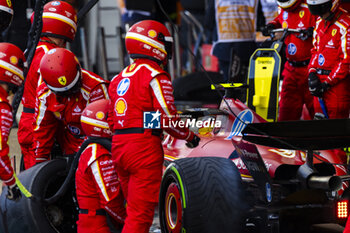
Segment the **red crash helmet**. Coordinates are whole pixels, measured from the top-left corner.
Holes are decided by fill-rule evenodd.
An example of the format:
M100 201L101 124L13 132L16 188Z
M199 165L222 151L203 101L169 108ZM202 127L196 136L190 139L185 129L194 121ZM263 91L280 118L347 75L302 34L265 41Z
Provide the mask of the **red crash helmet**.
M11 0L0 0L0 33L6 29L10 24L12 20L14 12Z
M302 1L303 0L276 0L277 4L283 9L289 11L287 10L292 10L296 8Z
M24 69L26 66L26 60L24 55L21 49L14 45L9 43L0 43L0 81L13 84L17 86L21 85L24 79L24 74L23 76Z
M69 3L61 1L52 1L45 4L42 18L43 22L42 35L47 36L54 37L67 40L68 41L73 41L77 28L77 18L75 10Z
M87 105L87 106L82 113L81 118L81 125L85 135L95 137L103 137L108 138L112 137L112 133L110 130L107 120L107 115L110 103L110 100L102 99L93 102Z
M143 20L133 25L129 30L126 35L125 42L127 51L131 58L146 58L154 60L159 63L166 64L168 59L171 59L173 39L170 34L168 30L164 25L159 22L152 20Z
M81 71L80 64L78 60L74 54L68 50L63 48L55 48L47 52L42 58L40 64L40 73L44 81L51 91L57 94L62 95L69 95L76 92L80 90L81 78Z
M313 15L316 15L321 16L328 12L334 12L338 9L340 0L307 0L307 4L310 11Z

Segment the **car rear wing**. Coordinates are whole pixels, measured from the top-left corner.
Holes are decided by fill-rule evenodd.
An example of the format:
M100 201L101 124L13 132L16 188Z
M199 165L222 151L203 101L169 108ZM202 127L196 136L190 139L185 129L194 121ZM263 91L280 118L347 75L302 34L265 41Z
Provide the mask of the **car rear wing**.
M298 121L290 121L270 123L271 122L263 123L256 123L248 124L246 128L242 132L244 140L261 145L285 149L304 150L324 150L348 147L350 146L350 119L333 119L331 120L320 120Z

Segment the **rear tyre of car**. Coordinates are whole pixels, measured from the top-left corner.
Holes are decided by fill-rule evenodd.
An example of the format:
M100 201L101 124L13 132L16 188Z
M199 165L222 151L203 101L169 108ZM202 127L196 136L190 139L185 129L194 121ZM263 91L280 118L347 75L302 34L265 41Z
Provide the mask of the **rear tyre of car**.
M3 233L53 233L61 232L67 233L76 232L75 222L77 216L73 198L74 183L67 193L56 202L50 205L46 205L39 201L33 201L23 196L18 202L11 201L6 199L7 187L4 188L0 198L1 217L0 220L0 232ZM40 199L44 199L52 196L56 193L63 182L67 174L66 168L67 164L65 160L61 159L55 159L37 165L18 174L18 178L22 183L32 194Z
M232 161L224 158L212 157L203 157L199 158L187 158L174 161L167 168L163 176L160 192L159 207L159 213L161 229L163 233L178 233L182 232L191 233L207 233L218 232L223 233L242 232L244 226L248 205L244 194L244 190L240 174L237 168Z

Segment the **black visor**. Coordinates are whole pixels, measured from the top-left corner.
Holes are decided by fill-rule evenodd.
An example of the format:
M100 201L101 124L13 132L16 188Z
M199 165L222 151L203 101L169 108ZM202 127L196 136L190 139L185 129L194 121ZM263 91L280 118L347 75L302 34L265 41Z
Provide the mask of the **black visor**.
M328 2L321 4L316 5L308 4L308 7L311 13L311 14L319 16L321 16L328 12L330 12L332 7L332 1L328 1Z
M158 40L163 42L165 47L165 49L167 53L167 58L170 59L172 58L173 43L169 41L167 41L165 40L165 36L161 33L159 33L158 36Z
M10 24L12 19L12 14L9 13L4 11L0 10L0 33L4 31Z

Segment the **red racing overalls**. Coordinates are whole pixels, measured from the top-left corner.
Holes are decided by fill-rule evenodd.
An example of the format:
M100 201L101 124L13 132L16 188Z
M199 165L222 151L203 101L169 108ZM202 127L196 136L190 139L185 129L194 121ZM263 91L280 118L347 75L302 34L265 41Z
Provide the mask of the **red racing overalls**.
M152 129L144 129L144 114L153 113L149 123L153 123L164 129L168 133L177 138L189 141L193 139L194 134L186 128L164 128L161 118L166 121L176 114L176 109L174 104L173 91L172 85L168 73L162 70L156 62L146 59L136 59L134 63L125 68L121 73L112 80L109 89L109 93L113 108L109 119L112 131L116 131L112 141L112 155L117 167L118 174L127 203L127 215L122 233L148 233L153 220L155 207L158 202L158 197L162 174L163 158L164 155L161 143L160 131Z
M122 193L117 173L111 157L111 153L106 148L99 144L95 143L90 143L82 153L80 157L79 163L75 178L76 186L76 192L78 203L80 209L79 220L77 221L78 233L109 233L111 232L107 224L106 211L118 224L123 224L126 215L126 211L124 205L124 197Z
M58 96L49 89L43 81L37 89L37 96L34 115L35 119L33 124L34 128L33 132L36 163L42 162L48 160L51 152L52 147L56 139L65 155L71 155L77 152L82 142L84 137L80 122L80 117L82 112L88 103L101 99L108 99L107 81L93 73L82 69L82 86L79 92L67 97Z
M309 72L317 72L319 79L323 82L327 82L330 86L323 96L329 118L349 118L350 102L350 79L349 75L350 59L350 49L349 45L350 41L350 17L348 13L341 8L336 10L331 21L322 20L321 18L318 18L315 29L313 41L312 58L309 67ZM314 97L314 104L315 112L323 113L318 97Z
M312 41L312 37L305 40L298 38L298 34L289 34L284 41L286 47L285 52L287 61L285 62L282 74L283 79L282 90L280 94L279 109L279 114L278 121L295 120L299 120L302 115L303 105L305 104L312 119L314 114L313 105L313 98L308 89L308 65L311 57ZM316 17L312 15L308 9L308 5L303 2L293 10L289 11L280 8L280 13L271 23L277 28L306 29L315 26Z
M42 37L37 46L34 57L26 77L26 81L24 85L24 90L22 99L23 109L19 123L18 128L18 140L21 148L25 169L27 169L35 165L35 160L33 144L33 125L35 102L36 94L36 90L38 85L39 77L39 70L40 62L43 56L50 50L59 47L53 43L46 37Z
M15 184L14 171L11 165L9 154L9 150L8 139L10 131L13 121L12 112L12 108L7 99L8 93L0 86L0 119L1 117L0 126L0 178L5 184L9 186Z

